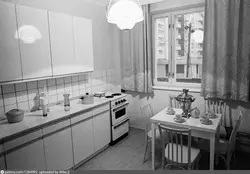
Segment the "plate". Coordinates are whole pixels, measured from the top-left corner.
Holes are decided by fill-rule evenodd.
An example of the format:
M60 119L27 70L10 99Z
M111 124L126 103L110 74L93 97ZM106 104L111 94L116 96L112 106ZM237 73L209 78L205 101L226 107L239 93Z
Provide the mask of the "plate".
M216 114L211 115L209 117L210 119L214 119L218 117Z
M175 111L167 111L166 113L169 115L174 115L175 113Z
M178 123L182 123L186 121L185 120L184 118L180 119L178 119L174 118L174 121Z
M205 121L207 120L204 119L200 119L201 123L205 125L211 125L213 123L212 120Z

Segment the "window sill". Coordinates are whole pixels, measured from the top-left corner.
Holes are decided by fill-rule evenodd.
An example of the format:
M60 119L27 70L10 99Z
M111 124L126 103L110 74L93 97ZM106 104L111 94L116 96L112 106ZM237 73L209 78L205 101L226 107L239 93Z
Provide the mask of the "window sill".
M155 90L159 90L174 91L178 91L182 92L182 90L187 88L188 90L189 88L189 92L200 93L201 89L200 87L195 87L179 86L172 86L174 85L170 86L164 86L157 85L153 86L153 89Z

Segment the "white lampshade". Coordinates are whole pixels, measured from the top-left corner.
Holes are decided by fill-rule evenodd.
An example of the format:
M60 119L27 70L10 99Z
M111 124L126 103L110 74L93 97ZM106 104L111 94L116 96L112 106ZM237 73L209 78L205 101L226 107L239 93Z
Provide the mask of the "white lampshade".
M110 2L107 13L107 21L110 23L116 24L119 28L123 30L128 29L132 29L136 23L143 21L143 12L138 0L110 0Z

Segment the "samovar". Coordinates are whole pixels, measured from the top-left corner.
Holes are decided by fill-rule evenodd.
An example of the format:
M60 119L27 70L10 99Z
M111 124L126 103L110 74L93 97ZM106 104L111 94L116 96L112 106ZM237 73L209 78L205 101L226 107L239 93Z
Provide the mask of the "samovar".
M176 97L175 98L179 103L180 101L181 106L183 111L182 116L188 118L191 116L191 111L194 109L191 109L192 102L196 101L195 100L195 98L191 95L188 94L189 90L187 89L183 89L183 93L180 94Z

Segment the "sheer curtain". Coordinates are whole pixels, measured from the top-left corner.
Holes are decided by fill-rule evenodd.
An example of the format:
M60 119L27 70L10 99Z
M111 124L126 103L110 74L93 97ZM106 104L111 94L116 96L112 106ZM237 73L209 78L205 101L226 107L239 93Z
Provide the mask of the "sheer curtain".
M249 94L250 88L249 84L250 74L250 0L206 0L205 5L205 22L204 47L202 84L201 95L205 97L217 98L242 101L247 102L249 101Z
M149 15L149 5L142 6L144 15L144 21L141 22L135 25L133 29L128 31L122 31L121 38L121 85L122 89L127 90L138 92L148 93L152 92L152 79L151 48L150 20Z

